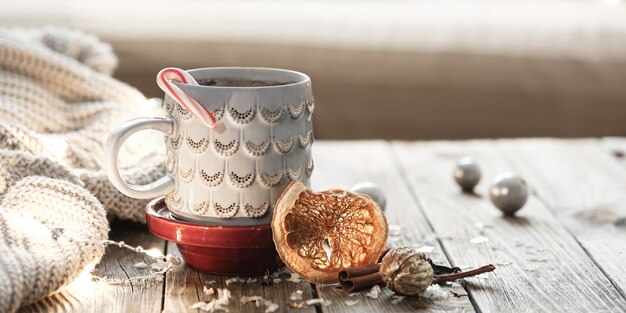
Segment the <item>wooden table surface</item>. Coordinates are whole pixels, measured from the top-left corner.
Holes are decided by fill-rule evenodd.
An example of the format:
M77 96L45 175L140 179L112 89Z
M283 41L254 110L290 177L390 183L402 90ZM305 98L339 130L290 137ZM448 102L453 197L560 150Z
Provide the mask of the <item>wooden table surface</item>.
M360 181L374 181L382 187L388 198L386 214L393 229L388 241L389 246L434 246L431 256L436 262L458 266L475 266L492 263L497 266L496 271L483 277L471 278L442 288L450 291L439 298L407 299L395 304L392 292L384 288L377 300L361 294L350 295L335 286L316 286L303 281L264 285L260 275L255 283L236 283L226 286L225 280L231 277L201 273L183 266L167 273L163 279L148 285L115 286L82 280L60 292L28 307L22 311L105 312L187 312L195 302L211 299L203 291L203 286L226 287L232 292L229 308L231 312L249 311L264 312L265 307L239 303L240 296L259 295L280 305L278 312L409 312L473 311L484 312L626 312L626 196L626 139L605 139L569 140L540 139L427 142L388 142L382 141L316 142L314 148L315 169L312 182L313 189L347 188ZM532 196L516 218L505 218L488 201L487 190L492 177L504 171L513 171L525 177L532 191ZM110 246L93 275L122 279L145 274L150 270L133 267L136 262L151 262L137 254ZM176 246L150 235L143 224L113 222L111 233L112 239L159 250L165 253L178 253ZM451 176L456 160L465 155L475 157L484 174L475 195L462 194ZM290 308L290 295L297 290L303 290L303 299L318 298L330 300L332 304ZM489 240L475 245L470 240L480 236Z

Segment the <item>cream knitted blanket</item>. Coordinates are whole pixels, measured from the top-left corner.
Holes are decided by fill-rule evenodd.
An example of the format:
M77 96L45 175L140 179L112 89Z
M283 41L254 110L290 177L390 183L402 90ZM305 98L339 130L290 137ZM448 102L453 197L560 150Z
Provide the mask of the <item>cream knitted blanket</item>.
M100 245L79 242L106 239L108 231L107 216L142 221L144 202L124 197L109 183L102 169L103 157L102 146L110 131L118 124L135 116L148 114L145 98L136 90L110 77L116 65L116 59L109 45L81 32L55 28L33 29L0 29L0 312L10 312L54 292L73 280L82 270L99 262L104 250ZM126 146L120 167L126 170L126 179L137 184L147 183L164 174L157 151L159 147L142 138ZM56 227L64 228L63 235L55 239L51 230Z

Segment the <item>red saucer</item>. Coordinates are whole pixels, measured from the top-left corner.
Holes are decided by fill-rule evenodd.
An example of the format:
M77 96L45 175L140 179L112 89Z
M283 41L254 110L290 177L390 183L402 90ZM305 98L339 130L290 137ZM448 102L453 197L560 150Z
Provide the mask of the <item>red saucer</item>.
M248 226L219 226L193 223L176 219L168 209L162 197L150 202L146 208L146 221L149 230L158 237L176 243L186 264L200 271L220 274L243 275L264 274L267 270L272 271L283 265L275 249L270 225Z

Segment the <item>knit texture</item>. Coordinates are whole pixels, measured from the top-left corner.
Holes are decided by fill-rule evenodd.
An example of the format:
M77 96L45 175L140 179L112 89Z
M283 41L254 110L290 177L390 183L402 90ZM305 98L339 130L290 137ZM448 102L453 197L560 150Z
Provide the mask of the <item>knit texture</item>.
M154 115L154 106L146 105L146 99L137 90L110 77L118 61L110 47L96 38L78 31L58 28L28 29L0 28L0 256L0 312L10 312L48 295L69 283L83 271L96 264L105 250L100 244L84 243L106 239L108 231L107 216L143 222L145 201L132 199L122 195L110 184L103 170L103 144L111 130L124 121L137 116ZM161 155L162 147L150 137L131 138L120 153L120 167L127 181L137 184L148 183L165 174ZM63 235L55 240L50 230L55 227L64 227Z

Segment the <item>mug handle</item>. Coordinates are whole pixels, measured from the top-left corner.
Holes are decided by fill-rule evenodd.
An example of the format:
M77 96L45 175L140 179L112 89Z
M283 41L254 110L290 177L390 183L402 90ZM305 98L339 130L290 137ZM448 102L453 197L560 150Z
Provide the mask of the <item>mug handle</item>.
M122 124L110 134L104 146L105 170L108 177L114 187L127 196L139 199L150 199L165 195L175 190L175 184L174 180L171 176L167 175L154 182L144 185L135 185L126 183L121 176L117 165L119 150L127 138L138 131L151 129L159 131L171 136L174 132L175 126L173 120L162 118L137 118L126 122Z

